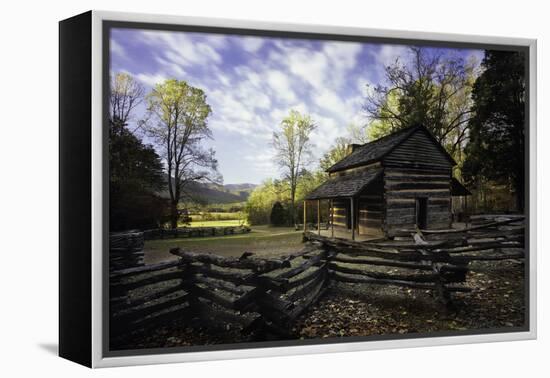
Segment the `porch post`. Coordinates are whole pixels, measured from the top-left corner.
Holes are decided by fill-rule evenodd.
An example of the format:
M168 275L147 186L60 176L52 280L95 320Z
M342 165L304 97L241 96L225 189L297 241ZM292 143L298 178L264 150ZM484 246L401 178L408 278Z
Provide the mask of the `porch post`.
M351 212L350 210L351 218L351 226L352 236L352 240L355 240L355 228L354 209L354 202L353 197L350 197L350 204Z
M320 214L320 199L318 199L317 202L317 219L318 223L317 225L318 231L318 235L322 234L321 233L321 229L320 220L321 219Z
M307 205L307 200L304 200L303 213L303 232L305 233L307 230L306 220L307 218L307 209L306 211Z
M468 225L469 216L468 212L467 195L465 195L464 198L464 208L463 212L465 221L465 226L467 229Z
M331 237L334 238L334 210L333 199L331 199L330 202L331 221Z

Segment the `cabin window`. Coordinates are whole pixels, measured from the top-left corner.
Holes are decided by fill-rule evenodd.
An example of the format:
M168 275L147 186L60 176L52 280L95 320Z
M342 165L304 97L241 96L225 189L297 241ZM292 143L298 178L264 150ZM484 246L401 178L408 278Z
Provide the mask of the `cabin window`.
M424 197L419 197L421 198L416 198L416 225L421 229L426 229L427 227L428 209L428 198Z

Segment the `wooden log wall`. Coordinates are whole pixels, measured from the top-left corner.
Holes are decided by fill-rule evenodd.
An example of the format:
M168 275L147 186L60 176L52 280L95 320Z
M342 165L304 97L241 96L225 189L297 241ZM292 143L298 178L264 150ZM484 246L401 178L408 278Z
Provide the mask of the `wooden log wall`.
M452 164L446 155L425 132L421 129L416 132L384 158L383 164L385 168L384 180L385 200L386 211L384 228L389 236L393 236L396 229L413 227L416 223L416 198L428 198L428 211L427 228L449 228L452 221L450 185L451 187Z
M383 232L382 228L384 219L384 198L383 194L384 184L382 177L374 183L370 184L366 191L364 191L357 197L358 209L358 231L359 235L383 236Z
M382 226L383 225L384 203L382 192L375 194L364 194L359 196L358 201L358 230L360 235L366 235L381 236L383 235Z
M450 170L444 171L438 171L400 167L386 167L384 176L385 196L385 206L384 227L389 237L393 236L396 229L407 228L413 228L416 224L417 198L427 198L427 229L449 228L452 220L450 187L451 175Z
M349 205L349 199L342 199L338 198L333 200L334 214L334 219L333 221L335 226L338 227L347 229L347 221Z

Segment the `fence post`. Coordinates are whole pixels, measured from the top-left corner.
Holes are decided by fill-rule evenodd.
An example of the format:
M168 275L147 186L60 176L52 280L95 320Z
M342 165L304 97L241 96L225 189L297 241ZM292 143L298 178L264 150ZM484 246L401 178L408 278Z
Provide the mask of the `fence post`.
M304 200L303 205L304 203L303 218L303 230L304 234L306 233L307 229L307 200Z
M189 305L189 319L200 318L201 312L201 303L199 299L196 295L194 288L195 284L195 273L194 268L191 263L186 262L178 266L182 274L181 284L182 289L187 293L187 301Z
M441 263L432 262L432 271L437 275L437 279L435 282L435 290L434 292L436 296L437 300L447 307L452 307L452 300L450 292L446 288L444 279L442 278L441 267L444 265Z

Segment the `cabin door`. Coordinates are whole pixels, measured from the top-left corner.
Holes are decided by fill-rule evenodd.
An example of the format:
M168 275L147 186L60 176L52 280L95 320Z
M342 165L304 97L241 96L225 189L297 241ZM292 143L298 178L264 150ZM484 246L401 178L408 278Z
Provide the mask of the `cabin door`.
M427 228L428 210L428 198L423 197L421 198L417 198L416 201L416 225L421 229L425 229Z

